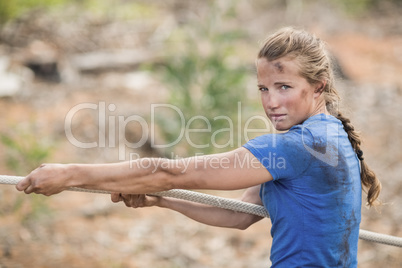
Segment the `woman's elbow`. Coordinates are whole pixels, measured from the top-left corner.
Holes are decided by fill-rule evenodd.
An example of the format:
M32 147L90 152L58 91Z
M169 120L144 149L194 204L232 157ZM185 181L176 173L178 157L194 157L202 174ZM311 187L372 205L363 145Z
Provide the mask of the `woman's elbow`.
M241 230L245 230L249 228L253 223L249 222L245 223L242 223L236 226L235 228Z
M237 222L236 223L233 227L233 228L241 230L245 230L247 229L256 222L260 220L261 218L262 217L255 216L250 214L242 213L242 217L239 217Z

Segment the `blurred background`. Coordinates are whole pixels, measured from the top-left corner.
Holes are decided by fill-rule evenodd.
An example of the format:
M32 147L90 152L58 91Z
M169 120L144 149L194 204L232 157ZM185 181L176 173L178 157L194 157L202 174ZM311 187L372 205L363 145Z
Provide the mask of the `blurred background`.
M291 25L307 29L326 41L339 67L338 87L343 97L342 107L362 134L365 159L384 183L381 198L385 204L379 211L363 208L361 229L402 237L402 174L402 124L400 119L402 115L402 1L396 0L294 0L217 1L151 0L144 1L102 0L69 1L65 0L0 0L0 175L25 175L44 162L61 162L99 163L129 160L130 155L172 157L219 152L235 148L246 140L242 132L221 132L217 130L232 127L236 130L244 127L248 118L255 115L264 116L259 101L254 63L260 44L267 35L280 27ZM198 224L177 213L156 208L129 210L121 204L111 204L109 196L68 192L50 197L20 194L12 186L0 185L0 267L248 267L268 267L271 241L269 220L265 219L244 231L215 228ZM359 241L359 267L402 267L401 248ZM175 142L182 130L181 119L172 109L161 109L152 115L152 104L171 104L182 111L186 123L195 116L204 116L211 124L211 131L217 133L214 141L220 146L211 146L211 133L192 133L191 142L209 145L197 149L184 138ZM65 122L69 117L72 136L82 143L98 143L92 148L81 148L67 138ZM154 124L153 135L141 140L151 127L142 125L140 121L127 120L134 115ZM249 127L264 131L271 129L261 120L254 120ZM237 198L242 192L209 192L216 195ZM193 120L191 128L206 129L205 120ZM72 110L81 104L92 105L73 114ZM213 120L218 115L233 119L233 126L226 120ZM152 144L175 144L166 148L155 148ZM142 147L129 146L141 142Z

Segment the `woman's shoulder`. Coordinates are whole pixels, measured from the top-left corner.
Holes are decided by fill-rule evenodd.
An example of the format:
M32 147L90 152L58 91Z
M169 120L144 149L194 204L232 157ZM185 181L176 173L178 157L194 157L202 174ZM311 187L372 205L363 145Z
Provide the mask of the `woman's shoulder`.
M303 140L307 140L311 139L311 141L316 140L320 140L327 137L332 136L333 132L340 133L338 132L344 128L340 120L331 115L319 114L310 117L302 123L294 126L287 132L285 136L289 136L295 138L302 138Z
M296 149L300 147L311 146L318 143L326 143L329 136L333 136L334 131L339 132L340 128L342 128L342 123L337 119L334 116L322 114L318 114L309 118L302 123L291 127L288 131L280 133L274 133L262 135L250 140L247 144L257 147L263 146L263 148L272 147L292 147Z
M293 126L290 130L300 130L298 129L305 130L316 130L327 129L329 125L330 126L342 126L342 122L338 119L335 117L331 115L327 115L322 113L323 114L318 114L310 117L303 122L303 123Z

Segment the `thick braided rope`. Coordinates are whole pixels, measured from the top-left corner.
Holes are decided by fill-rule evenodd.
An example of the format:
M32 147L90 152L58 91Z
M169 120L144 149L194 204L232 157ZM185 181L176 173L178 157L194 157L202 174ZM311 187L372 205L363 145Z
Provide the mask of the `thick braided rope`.
M253 204L244 202L237 200L214 196L202 193L191 191L185 190L175 189L173 190L153 193L150 195L158 196L169 197L191 201L231 210L239 212L243 212L256 215L263 217L269 217L268 213L263 206ZM15 185L25 177L14 176L10 176L0 175L0 184L6 184ZM71 191L86 192L104 194L111 194L107 191L97 190L83 189L83 188L72 187L68 189Z
M253 204L237 200L219 197L197 192L175 189L167 191L154 193L150 195L176 198L209 205L239 212L243 212L264 217L269 217L269 215L263 206ZM402 238L368 231L360 229L359 238L363 240L399 247L402 247ZM15 185L25 177L0 175L0 184L6 184ZM107 191L85 189L81 188L73 187L68 190L73 191L96 193L105 194L111 194Z
M237 200L219 197L207 194L192 191L175 189L173 190L155 193L151 194L153 195L176 198L200 203L231 210L239 212L243 212L264 217L269 217L269 215L264 207L259 205L252 204Z

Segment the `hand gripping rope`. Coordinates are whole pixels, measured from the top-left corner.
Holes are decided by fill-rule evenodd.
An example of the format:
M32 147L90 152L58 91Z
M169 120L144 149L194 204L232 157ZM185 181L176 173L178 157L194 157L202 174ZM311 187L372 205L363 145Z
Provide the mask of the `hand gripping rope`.
M263 217L269 217L268 213L263 206L253 204L237 200L220 197L192 191L175 189L173 190L153 193L150 195L176 198L209 205L230 210L252 214ZM398 247L402 247L402 238L368 231L360 229L359 238L363 240L379 243ZM4 184L15 185L25 177L0 175L0 184ZM98 190L91 190L73 187L68 190L73 191L106 194L110 194L110 192Z

